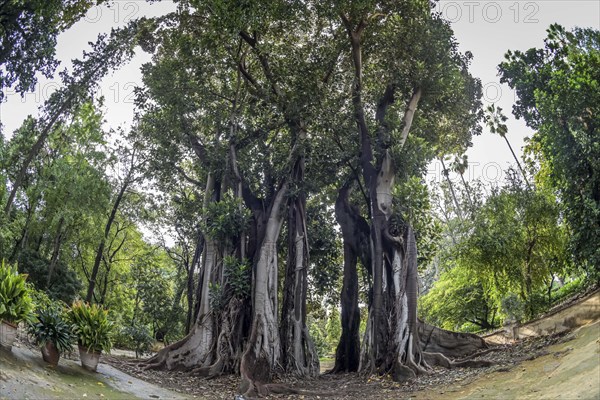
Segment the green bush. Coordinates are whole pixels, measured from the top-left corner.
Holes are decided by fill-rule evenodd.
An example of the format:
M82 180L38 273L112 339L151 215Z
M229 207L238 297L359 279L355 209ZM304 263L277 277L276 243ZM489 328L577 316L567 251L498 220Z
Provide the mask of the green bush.
M527 319L533 319L547 311L549 307L548 299L543 292L534 292L524 303L526 314Z
M151 348L154 341L147 327L140 324L135 324L121 328L115 338L115 343L127 349L135 351L137 357L144 354L148 354L151 352Z
M317 353L320 358L325 357L329 352L329 345L327 341L327 336L325 326L325 320L321 319L315 318L310 314L307 319L307 323L311 339L312 339L316 349Z
M225 306L225 296L222 284L216 283L212 283L212 281L209 285L209 299L211 310L219 312L223 310Z
M102 351L109 352L112 347L112 343L111 336L113 328L113 324L108 319L108 312L95 304L90 306L90 305L81 301L78 301L73 304L69 313L69 317L74 326L73 330L78 340L78 344L90 351Z
M35 320L30 323L28 329L28 333L33 336L37 345L43 347L49 342L54 344L59 353L72 350L72 343L75 339L72 330L71 324L64 320L60 307L56 306L51 306L46 308L41 309L37 312Z
M223 198L220 202L216 202L210 203L207 207L203 223L206 234L212 239L219 241L228 241L238 236L247 226L251 216L249 210L240 206L240 200L227 194Z
M68 308L67 304L59 300L54 300L48 296L48 294L44 291L36 289L32 282L28 281L26 284L28 288L29 295L32 301L32 307L35 312L48 308L55 308L60 310L66 312Z
M20 272L28 275L28 281L32 283L36 288L41 289L52 299L57 299L69 304L73 301L82 288L81 282L74 271L66 264L60 261L56 264L49 287L47 287L47 275L50 262L34 250L24 250L19 257L18 267Z
M507 316L507 320L511 320L516 322L520 322L524 321L525 317L525 305L519 298L516 294L510 293L509 295L502 299L501 304L502 310L505 314Z
M240 260L235 257L230 256L226 256L223 260L225 272L225 276L228 284L232 291L234 297L245 298L249 296L251 291L251 276L249 264L246 260Z
M31 317L32 303L26 283L27 275L17 273L17 268L10 265L6 266L4 260L0 266L0 320L4 320L10 323L18 323L24 320L29 320Z
M557 304L578 293L585 291L590 284L585 278L580 276L566 283L561 287L554 291L552 295L552 300L553 304Z

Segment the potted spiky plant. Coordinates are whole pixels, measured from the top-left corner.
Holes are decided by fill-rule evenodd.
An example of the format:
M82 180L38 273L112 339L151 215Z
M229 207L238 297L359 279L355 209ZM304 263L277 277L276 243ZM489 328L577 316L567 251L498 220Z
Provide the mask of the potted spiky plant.
M0 346L10 350L16 338L18 324L22 321L30 318L31 314L32 304L26 284L27 275L18 273L16 266L6 265L3 260L0 269Z
M29 324L29 334L33 336L36 343L40 346L43 360L54 366L58 365L61 353L72 350L73 346L74 337L71 324L64 320L60 309L53 307L48 307L38 311L35 320Z
M109 352L112 346L111 336L113 325L108 319L108 311L96 305L90 305L81 301L77 301L72 306L69 315L70 319L73 324L73 329L77 338L81 362L83 367L95 373L100 357L102 351Z

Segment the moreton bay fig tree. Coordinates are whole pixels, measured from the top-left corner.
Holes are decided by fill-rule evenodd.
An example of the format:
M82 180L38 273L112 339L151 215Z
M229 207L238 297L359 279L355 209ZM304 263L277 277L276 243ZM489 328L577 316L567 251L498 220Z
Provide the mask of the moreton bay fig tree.
M393 188L410 177L421 176L428 161L438 154L456 154L468 147L479 117L480 84L467 71L470 57L459 53L448 24L432 13L425 1L381 2L240 2L226 0L217 2L192 1L179 4L179 13L146 24L139 40L154 57L143 69L145 87L139 91L140 131L164 182L175 182L167 171L193 186L193 190L204 197L198 228L204 241L198 261L197 308L189 336L159 352L145 367L192 370L206 376L240 373L242 394L260 395L285 388L270 383L274 374L316 375L319 370L318 358L306 324L306 303L310 258L307 199L325 188L340 188L334 205L344 242L344 286L342 294L342 340L337 352L336 370L389 373L399 380L427 370L433 361L449 364L448 359L423 353L419 340L416 313L417 283L417 243L414 231L394 209ZM369 316L361 350L358 335L358 260L367 269L369 286ZM225 213L217 218L211 210L225 206L225 202L236 198L240 214L250 214L247 223L217 239L212 228L230 226ZM239 274L228 273L226 265L248 265L248 284L239 285Z

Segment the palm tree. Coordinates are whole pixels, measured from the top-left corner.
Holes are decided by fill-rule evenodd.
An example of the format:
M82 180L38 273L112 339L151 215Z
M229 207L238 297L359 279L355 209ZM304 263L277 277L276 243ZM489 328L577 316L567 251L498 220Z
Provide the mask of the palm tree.
M464 178L464 174L468 168L468 157L466 154L461 157L455 156L454 162L452 163L451 168L454 172L457 172L460 176L466 192L468 201L471 208L473 208L473 204L472 199L470 193L470 189L466 182Z
M445 165L443 156L440 156L439 159L441 163L443 169L443 173L446 178L456 209L457 215L460 221L463 221L461 209L457 199L453 184L452 183L449 177L449 171L446 167Z
M494 104L490 104L486 110L485 121L491 132L499 134L505 140L526 183L529 188L530 184L518 158L517 157L506 135L508 130L505 123L508 119L502 112L502 108L498 107L496 108Z

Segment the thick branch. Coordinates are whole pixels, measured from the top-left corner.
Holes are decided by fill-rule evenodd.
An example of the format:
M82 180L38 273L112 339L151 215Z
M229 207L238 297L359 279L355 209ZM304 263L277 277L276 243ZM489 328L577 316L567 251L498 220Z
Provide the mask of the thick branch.
M187 181L197 186L202 187L204 186L204 184L196 179L192 178L188 175L186 173L182 168L176 165L176 163L172 162L171 164L174 169L178 172L179 172L182 177Z
M251 37L247 32L241 31L240 35L245 42L252 48L258 59L261 65L266 78L269 83L270 83L272 91L277 97L281 98L282 94L277 84L277 81L271 69L267 56L259 49L257 45L257 41L256 37Z
M346 16L342 14L341 17L342 21L346 27L352 48L352 55L355 73L352 94L352 100L354 108L355 116L360 136L361 144L361 163L363 170L363 175L366 183L368 184L375 173L375 169L372 164L373 154L370 137L365 115L364 106L362 99L362 69L361 36L365 26L364 20L360 21L355 30Z
M193 150L202 163L205 165L208 163L208 157L206 149L203 144L199 141L197 137L189 132L186 131L186 135L187 135Z
M413 121L414 114L418 105L422 92L421 88L417 88L413 93L410 100L404 115L403 120L403 129L401 135L400 143L400 147L402 147L406 141Z

